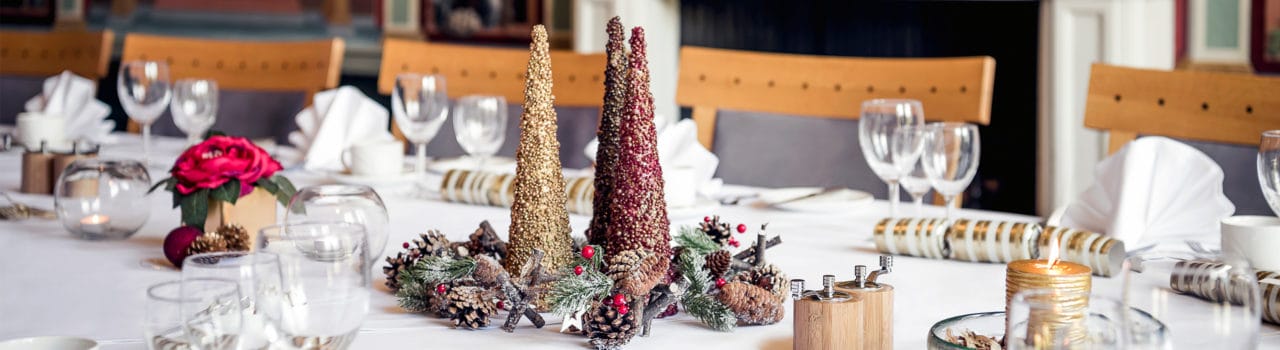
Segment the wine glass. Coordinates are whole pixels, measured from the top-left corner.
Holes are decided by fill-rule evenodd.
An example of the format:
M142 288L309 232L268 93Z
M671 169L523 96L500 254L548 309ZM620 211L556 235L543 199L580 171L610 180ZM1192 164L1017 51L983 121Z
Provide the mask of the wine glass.
M206 131L210 129L216 120L219 90L216 82L212 80L200 79L182 79L175 82L174 87L173 98L170 109L175 125L187 135L189 145L197 143L203 136Z
M921 159L926 173L935 190L946 199L946 218L951 219L956 197L966 189L976 173L980 155L980 140L978 127L967 123L946 122L930 124L926 133L924 149Z
M895 132L892 141L893 164L896 170L900 175L899 182L903 189L912 197L916 210L917 217L923 215L923 199L930 189L931 185L923 168L921 157L924 145L925 127L912 125L898 128Z
M150 165L149 159L150 153L150 126L160 117L171 98L169 71L167 64L159 61L127 61L122 63L119 69L117 92L122 106L130 118L141 126L143 138L143 155L145 164Z
M256 244L261 251L277 254L280 258L282 287L275 304L279 307L267 312L268 323L280 333L273 343L276 347L288 349L346 349L352 343L369 308L371 272L365 233L362 226L343 222L320 222L310 221L290 223L262 228Z
M1129 257L1125 263L1125 275L1122 281L1126 306L1150 315L1162 323L1162 328L1131 329L1131 348L1152 349L1184 348L1189 349L1255 349L1258 345L1261 314L1261 297L1255 274L1245 260L1214 257L1207 258L1194 256L1190 253L1154 251Z
M1280 216L1280 129L1266 131L1262 133L1257 160L1257 165L1259 181L1264 196L1272 211L1278 216Z
M239 334L243 328L238 305L240 298L238 286L234 281L211 278L193 278L159 283L148 288L146 307L143 326L148 348L153 350L170 349L235 349L239 342Z
M303 187L291 199L283 223L294 223L322 220L340 221L362 226L368 237L369 246L368 256L375 265L386 247L390 229L388 212L378 193L373 188L363 185L352 185L333 184Z
M891 140L896 130L901 126L922 125L924 121L923 110L920 101L908 99L874 99L863 102L859 123L859 142L864 156L869 166L878 177L888 184L888 193L890 204L890 217L896 217L899 198L899 182L900 174L894 165L894 156L891 150Z
M477 158L477 170L483 170L486 159L497 153L505 139L508 116L507 104L504 97L487 95L470 95L460 98L456 103L454 109L454 122L455 134L458 142L468 155Z
M424 75L412 73L397 74L392 95L392 112L397 125L406 138L416 146L416 171L419 177L425 176L426 166L426 146L436 135L448 116L448 98L446 92L445 78L440 75Z
M193 255L185 258L181 272L183 281L202 278L215 278L237 282L241 299L239 309L242 315L243 329L240 340L240 349L266 349L270 344L270 339L276 333L267 329L266 314L268 310L276 309L280 306L273 304L280 292L281 284L279 257L275 254L259 252L218 252Z

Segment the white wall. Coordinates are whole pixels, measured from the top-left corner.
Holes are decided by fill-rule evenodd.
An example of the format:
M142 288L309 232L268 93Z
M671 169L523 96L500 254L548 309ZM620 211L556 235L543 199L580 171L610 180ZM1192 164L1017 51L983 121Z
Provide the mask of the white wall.
M1106 155L1106 133L1085 129L1083 116L1090 66L1094 62L1145 68L1173 69L1175 61L1175 0L1045 0L1041 5L1040 43L1038 141L1039 153L1037 162L1038 196L1037 211L1047 217L1053 210L1069 203L1092 183L1094 166Z
M612 16L620 16L623 24L627 27L629 36L631 27L638 26L644 27L647 44L649 67L651 75L651 90L654 94L656 114L669 121L679 118L679 109L675 102L675 97L678 74L678 55L680 44L680 16L678 0L574 0L574 50L583 53L592 53L603 52L607 41L606 24Z

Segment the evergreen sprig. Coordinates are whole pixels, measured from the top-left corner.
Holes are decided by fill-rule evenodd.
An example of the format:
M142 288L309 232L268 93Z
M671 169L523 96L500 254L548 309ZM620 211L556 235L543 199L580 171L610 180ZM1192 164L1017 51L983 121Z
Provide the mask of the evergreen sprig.
M707 271L703 269L705 262L703 254L699 254L695 249L685 249L677 259L680 273L689 283L688 290L681 299L681 303L689 313L711 328L720 331L732 331L736 326L737 318L730 309L707 293L713 283ZM685 231L680 235L685 237Z
M456 259L448 257L430 256L421 259L407 269L406 273L413 281L410 283L416 283L428 287L432 287L436 284L441 282L452 281L468 278L476 270L476 260L469 258Z
M548 291L552 312L566 317L580 311L588 310L592 302L608 294L613 286L613 281L606 275L595 268L588 268L584 268L584 272L580 275L574 275L571 267L566 268L561 274L563 277L556 281Z
M678 244L688 250L692 250L696 252L700 255L704 255L709 254L721 249L721 245L715 241L707 234L697 227L689 226L682 226L679 233L675 238Z
M420 313L430 311L430 302L432 290L427 287L410 276L404 274L397 276L397 280L400 284L400 289L395 293L400 307L407 311Z

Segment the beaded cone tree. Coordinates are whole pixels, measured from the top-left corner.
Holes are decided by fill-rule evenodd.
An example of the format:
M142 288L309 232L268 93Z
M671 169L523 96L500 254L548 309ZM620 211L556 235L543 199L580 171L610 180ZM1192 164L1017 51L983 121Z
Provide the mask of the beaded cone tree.
M586 235L590 244L603 245L609 221L609 207L613 192L614 180L619 148L619 125L623 115L627 97L627 56L625 50L625 31L619 17L613 17L606 26L609 37L606 49L608 59L605 71L605 92L601 117L597 134L598 142L594 178L593 216Z
M560 146L557 137L556 113L553 108L552 75L547 33L542 24L533 27L530 58L526 75L525 101L520 123L521 135L517 151L517 168L513 203L511 209L509 256L503 259L504 268L511 273L518 275L534 248L540 249L545 253L544 266L553 272L570 263L572 242L566 205L567 200L559 155Z
M669 224L664 195L664 183L657 150L657 139L654 121L653 102L647 65L646 48L643 28L637 27L632 30L630 41L631 50L627 75L628 79L628 97L620 124L619 139L620 143L609 212L609 218L604 247L608 257L625 257L627 251L636 251L641 256L649 256L642 251L651 251L656 266L640 265L633 275L614 279L618 286L628 286L628 293L647 293L663 276L668 269L671 258ZM629 278L639 281L625 281Z

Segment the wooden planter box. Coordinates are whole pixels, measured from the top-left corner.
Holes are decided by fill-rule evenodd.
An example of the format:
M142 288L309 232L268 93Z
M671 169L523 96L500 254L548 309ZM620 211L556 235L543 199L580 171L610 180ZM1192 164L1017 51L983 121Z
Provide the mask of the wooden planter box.
M256 242L256 238L260 229L277 223L276 218L276 199L274 195L260 187L255 187L250 194L239 198L235 204L210 199L204 230L208 232L216 230L219 226L232 223L238 224L245 228L250 238L249 242Z

